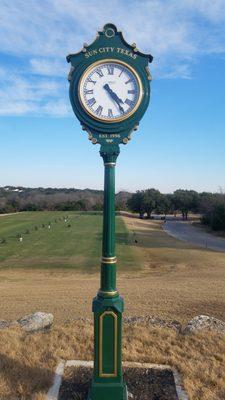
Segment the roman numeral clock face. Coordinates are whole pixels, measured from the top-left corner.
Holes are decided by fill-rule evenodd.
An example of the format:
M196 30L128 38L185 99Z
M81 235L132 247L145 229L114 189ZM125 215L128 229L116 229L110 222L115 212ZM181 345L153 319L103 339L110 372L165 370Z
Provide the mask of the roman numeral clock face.
M117 122L125 119L132 115L139 107L143 93L141 81L135 70L128 65L122 62L113 60L108 60L92 64L84 73L80 80L79 87L79 98L82 106L89 115L98 120L106 122Z

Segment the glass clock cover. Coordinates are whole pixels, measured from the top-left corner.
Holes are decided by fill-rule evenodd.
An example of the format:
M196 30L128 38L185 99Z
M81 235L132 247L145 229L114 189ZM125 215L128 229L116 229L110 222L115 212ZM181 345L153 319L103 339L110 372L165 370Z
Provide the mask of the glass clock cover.
M128 65L120 61L109 60L98 62L93 64L85 71L80 80L79 89L79 97L81 104L85 111L96 119L111 122L120 121L127 118L137 110L142 98L142 87L140 79L136 71Z

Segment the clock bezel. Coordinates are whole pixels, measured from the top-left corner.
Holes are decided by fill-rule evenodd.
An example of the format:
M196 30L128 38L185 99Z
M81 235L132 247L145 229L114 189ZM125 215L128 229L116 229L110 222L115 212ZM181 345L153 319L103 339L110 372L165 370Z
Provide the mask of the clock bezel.
M95 62L88 66L80 77L78 87L78 95L79 101L82 107L86 113L94 119L101 122L105 122L110 124L120 122L125 120L129 118L136 112L140 105L142 101L144 94L144 92L142 82L140 77L136 70L131 66L125 62L114 58L105 59L102 59ZM125 66L130 72L134 74L134 75L137 80L139 88L139 96L137 101L133 109L128 113L120 117L114 118L110 120L111 119L105 118L100 118L90 111L86 106L82 90L81 91L82 85L90 71L97 66L101 64L105 64L107 63L116 63Z

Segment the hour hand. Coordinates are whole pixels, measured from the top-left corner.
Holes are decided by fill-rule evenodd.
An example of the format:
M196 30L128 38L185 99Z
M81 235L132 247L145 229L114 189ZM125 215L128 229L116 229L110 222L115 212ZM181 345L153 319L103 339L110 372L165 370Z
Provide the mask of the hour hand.
M123 102L117 95L109 86L108 84L105 84L103 87L109 94L112 98L117 104L118 105L121 112L124 113L124 109L121 107L120 103L124 104L123 103Z
M106 88L106 90L116 102L117 100L118 102L123 104L123 103L122 99L119 98L115 92L113 92L113 90L108 86L110 85L106 84L102 87L104 87L105 90Z

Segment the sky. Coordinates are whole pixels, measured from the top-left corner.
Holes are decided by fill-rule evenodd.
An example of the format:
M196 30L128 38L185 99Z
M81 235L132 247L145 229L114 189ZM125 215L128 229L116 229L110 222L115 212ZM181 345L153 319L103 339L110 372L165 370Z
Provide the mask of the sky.
M129 43L135 42L142 52L151 53L154 59L150 67L153 78L150 105L141 122L138 131L132 134L132 139L126 146L122 145L116 168L116 190L134 191L154 187L165 193L172 192L178 188L217 192L225 189L225 0L91 0L0 0L0 186L65 187L103 189L103 164L99 154L99 145L91 145L72 111L68 95L69 85L67 79L69 68L65 56L81 50L84 42L91 43L100 29L108 22L114 23Z

